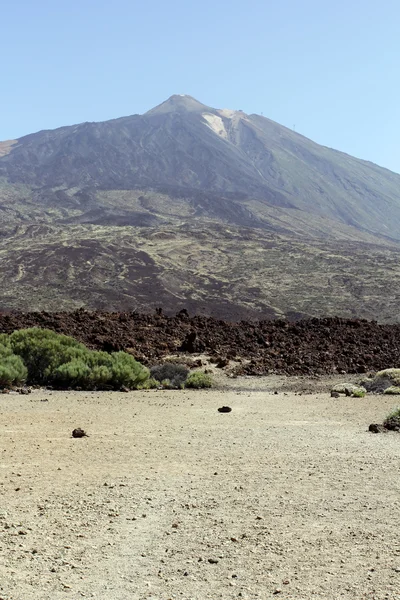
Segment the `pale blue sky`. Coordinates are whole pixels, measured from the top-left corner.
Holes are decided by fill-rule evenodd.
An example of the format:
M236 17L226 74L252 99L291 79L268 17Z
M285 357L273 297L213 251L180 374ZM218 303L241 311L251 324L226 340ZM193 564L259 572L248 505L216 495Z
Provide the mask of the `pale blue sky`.
M260 113L321 143L400 172L400 0L241 0L201 0L147 0L1 0L1 47L0 140L16 138L35 131L86 121L96 121L144 112L176 92L190 94L202 102L218 108L241 109L249 113Z

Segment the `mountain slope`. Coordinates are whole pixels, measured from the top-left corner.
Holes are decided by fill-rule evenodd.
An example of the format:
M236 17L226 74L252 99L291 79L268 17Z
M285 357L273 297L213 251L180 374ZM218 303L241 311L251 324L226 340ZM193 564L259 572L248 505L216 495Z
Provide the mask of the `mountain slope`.
M0 158L0 176L10 183L32 186L54 207L61 204L54 193L62 188L77 206L96 207L96 190L112 190L157 189L174 198L182 194L196 203L198 192L212 194L208 216L214 218L218 212L219 198L224 198L232 204L236 224L250 224L241 220L240 208L245 200L255 200L265 206L304 211L313 216L326 217L355 228L400 240L400 176L380 167L321 146L294 132L258 115L247 115L239 111L212 109L187 96L172 96L169 100L142 116L136 115L102 123L88 123L29 135L5 147L6 154ZM247 216L260 226L268 223L268 213L263 217L253 215L250 208Z
M184 307L222 318L333 315L372 318L387 322L397 321L400 307L400 176L380 167L324 147L261 116L231 110L211 108L188 96L173 96L147 113L100 123L89 123L40 132L0 144L0 281L1 289L0 308L51 310L83 307L119 310L150 310L160 305L170 312Z
M69 310L84 306L91 309L151 311L160 306L169 314L186 307L190 311L230 320L250 318L333 316L369 318L385 322L398 322L400 299L400 248L348 241L307 240L269 233L259 229L229 227L209 222L190 225L146 227L73 225L65 228L34 226L20 227L14 236L0 243L0 287L2 291L0 307L24 310Z

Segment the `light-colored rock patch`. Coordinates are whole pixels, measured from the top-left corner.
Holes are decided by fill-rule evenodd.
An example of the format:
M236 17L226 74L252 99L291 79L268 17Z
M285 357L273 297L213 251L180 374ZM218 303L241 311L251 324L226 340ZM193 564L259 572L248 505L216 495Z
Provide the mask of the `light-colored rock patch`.
M209 128L213 130L216 134L225 139L227 139L228 135L223 121L221 117L210 113L203 113L203 117L206 121Z

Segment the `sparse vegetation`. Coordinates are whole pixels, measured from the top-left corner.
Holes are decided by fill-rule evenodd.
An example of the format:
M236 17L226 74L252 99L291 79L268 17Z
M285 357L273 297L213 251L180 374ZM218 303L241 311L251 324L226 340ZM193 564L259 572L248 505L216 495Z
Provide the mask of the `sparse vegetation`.
M158 381L162 386L168 389L179 389L183 387L189 374L189 369L185 365L166 362L165 364L153 366L150 370L151 377Z
M357 385L350 383L339 383L334 386L331 390L331 392L336 392L340 394L345 394L349 396L356 397L364 397L367 391L365 387Z
M185 383L185 387L190 388L208 388L212 387L213 382L211 376L203 372L199 371L195 371L188 376Z
M388 368L390 369L385 369L378 372L372 377L365 379L362 383L365 388L369 391L377 393L395 393L393 392L386 392L386 390L395 387L400 387L400 369L392 368Z
M155 379L151 377L148 378L148 379L141 384L138 385L137 389L142 390L156 389L160 386L160 382L159 382Z
M386 420L388 419L395 418L399 418L400 420L400 406L397 407L387 415Z
M362 398L365 397L366 393L367 392L363 389L354 389L352 393L352 397L358 398Z
M400 386L390 386L384 390L384 394L391 395L400 395Z
M392 412L388 414L383 424L386 429L396 431L400 431L400 407L396 407Z

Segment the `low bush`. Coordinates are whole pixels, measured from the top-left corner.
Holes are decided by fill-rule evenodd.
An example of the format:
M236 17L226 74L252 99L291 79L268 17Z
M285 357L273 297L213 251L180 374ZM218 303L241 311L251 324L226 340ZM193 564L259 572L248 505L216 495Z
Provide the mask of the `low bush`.
M200 371L195 371L188 376L185 383L185 387L190 388L208 388L212 387L213 382L211 376L207 374Z
M332 392L336 392L340 393L347 394L358 397L363 397L367 391L366 388L360 385L356 385L351 383L339 383L334 386L331 390Z
M383 424L386 429L397 431L400 431L400 407L398 407L392 411L386 418Z
M185 365L170 363L163 363L165 364L153 366L150 370L151 377L161 383L165 387L172 389L179 389L183 387L189 374L189 369ZM168 381L168 383L162 383Z
M78 388L76 387L87 389L90 385L90 381L91 369L82 359L74 359L73 360L60 365L50 373L48 379L56 388ZM92 387L97 387L95 383Z
M352 397L361 398L365 397L366 393L367 392L363 389L354 389L352 392Z
M400 369L390 368L377 372L374 377L366 378L362 383L367 390L371 392L380 393L384 393L386 389L393 386L400 387Z
M144 383L149 377L149 370L145 367L135 360L133 356L127 353L121 351L110 354L112 361L110 367L111 378L109 382L115 390L124 387L133 389Z
M395 418L400 418L400 407L396 407L386 418L386 419Z
M391 395L400 395L400 387L396 386L390 386L384 390L384 394Z
M27 380L28 372L21 358L11 353L7 356L0 356L0 387L9 387L22 384Z
M51 375L59 366L72 360L82 358L84 361L84 356L88 351L84 345L67 336L58 334L49 330L37 328L30 328L32 329L19 330L10 335L10 344L13 352L21 357L28 371L28 378L30 383L35 384L45 384L51 379Z
M119 389L124 388L135 389L144 384L149 377L148 369L136 361L131 355L124 352L111 353L92 351L72 338L44 329L33 328L17 331L9 336L0 336L0 385L14 385L20 383L26 379L29 384L51 385L60 388L105 389Z
M393 383L395 385L399 385L400 387L400 369L396 368L390 368L378 372L376 373L375 378L386 378L390 379Z
M144 390L152 389L156 389L160 387L160 382L159 382L155 379L151 377L149 377L149 379L138 385L137 389Z

